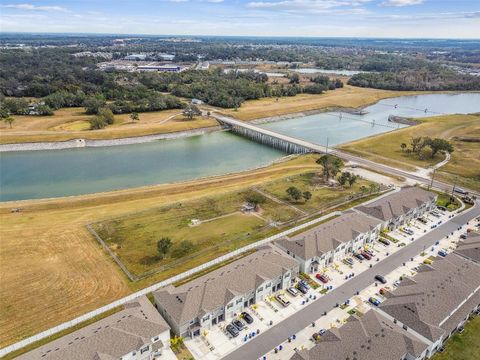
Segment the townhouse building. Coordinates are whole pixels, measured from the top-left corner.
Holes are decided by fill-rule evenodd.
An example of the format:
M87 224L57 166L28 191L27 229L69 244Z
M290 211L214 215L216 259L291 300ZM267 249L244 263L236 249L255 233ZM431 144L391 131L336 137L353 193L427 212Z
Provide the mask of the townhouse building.
M399 191L381 198L366 205L356 207L355 209L366 214L371 217L378 219L382 221L382 229L394 230L400 226L404 225L418 217L435 208L438 195L432 192L416 187L405 187Z
M339 260L349 254L358 251L378 237L380 230L381 221L373 218L361 213L350 210L337 217L293 237L286 237L280 240L276 241L276 245L294 258L299 261L301 271L307 273L315 272L327 265Z
M145 360L162 359L162 354L170 345L170 327L147 298L145 296L126 304L122 310L92 324L71 333L18 357L19 360L134 360Z
M273 246L265 246L260 248L255 252L178 287L169 286L154 292L155 303L158 310L165 318L175 334L186 337L199 336L202 328L208 329L212 326L234 317L250 306L279 290L289 287L298 273L299 263Z
M387 299L376 309L398 325L409 331L428 344L427 358L435 353L441 346L457 329L463 325L472 313L480 307L480 265L453 253L444 258L437 257L430 266L424 264L419 267L418 272L415 276L403 278L398 287L391 292L386 293Z
M386 360L418 360L423 359L426 355L428 345L407 331L397 326L388 319L374 310L370 310L361 317L353 315L348 318L346 323L338 328L332 328L325 333L314 347L308 350L298 350L289 360Z

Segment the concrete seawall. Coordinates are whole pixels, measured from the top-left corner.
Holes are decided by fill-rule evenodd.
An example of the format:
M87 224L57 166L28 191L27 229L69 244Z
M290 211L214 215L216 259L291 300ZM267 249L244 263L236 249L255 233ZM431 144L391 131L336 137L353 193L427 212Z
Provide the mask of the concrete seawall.
M178 132L131 137L107 140L72 139L72 140L55 142L36 142L12 144L4 144L0 145L0 152L27 151L56 150L91 147L101 147L136 144L151 142L158 140L165 140L182 138L201 135L221 130L221 126L213 126L215 127L202 128L191 130Z

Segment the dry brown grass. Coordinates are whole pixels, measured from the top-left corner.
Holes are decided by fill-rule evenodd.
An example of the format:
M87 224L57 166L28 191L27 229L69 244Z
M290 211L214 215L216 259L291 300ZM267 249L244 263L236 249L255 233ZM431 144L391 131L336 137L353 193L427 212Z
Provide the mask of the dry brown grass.
M419 92L393 91L354 87L345 84L346 87L318 95L308 94L301 94L294 97L285 97L277 99L275 98L268 98L246 101L237 111L231 110L224 110L221 112L242 120L249 120L267 117L320 109L325 109L339 107L353 108L362 107L376 102L384 98L416 94Z
M0 347L5 346L106 304L127 294L186 269L176 268L136 283L130 283L99 246L86 230L85 223L103 220L162 205L232 191L317 168L313 156L305 156L257 170L201 180L105 193L50 200L13 202L0 204L0 235L1 241L0 262L1 286L0 309ZM22 207L22 213L10 213L11 208ZM199 265L194 261L183 266L193 267Z
M90 131L88 121L93 115L86 115L83 108L67 108L56 111L54 115L42 117L36 116L15 116L15 121L11 130L5 122L0 123L0 143L4 144L9 143L52 141L64 141L78 138L91 139L109 139L148 135L162 133L169 133L219 125L215 120L206 118L198 118L191 121L185 120L178 109L138 114L141 119L133 124L128 114L116 115L114 124L103 129Z

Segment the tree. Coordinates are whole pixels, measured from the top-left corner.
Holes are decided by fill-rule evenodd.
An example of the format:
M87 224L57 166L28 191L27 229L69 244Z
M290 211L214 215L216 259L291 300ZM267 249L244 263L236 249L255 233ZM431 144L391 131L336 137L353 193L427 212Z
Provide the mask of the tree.
M111 109L103 107L98 110L98 115L105 123L110 125L114 123L114 115Z
M316 163L322 166L323 170L323 176L326 180L327 182L332 176L336 176L343 166L343 161L339 158L329 154L324 154L326 155L322 155L319 159L317 159Z
M360 188L360 192L363 194L364 194L368 192L368 188L367 187L362 185Z
M431 158L435 157L435 156L439 151L443 151L451 153L454 151L453 145L448 141L444 139L440 138L437 138L433 139L427 138L425 142L426 144L430 146L431 150Z
M178 258L184 256L192 251L194 247L194 245L191 241L187 240L182 240L178 245L173 251L173 256Z
M157 251L159 255L160 259L163 259L164 257L168 252L172 245L171 239L167 237L162 237L161 239L157 241Z
M358 180L358 176L354 174L350 174L350 176L348 180L349 186L350 187L352 187L354 183Z
M311 199L312 195L311 192L307 191L304 191L302 195L305 201L306 202Z
M83 105L87 114L97 114L99 111L99 109L105 106L105 101L102 97L96 96L90 96L84 99Z
M90 126L90 130L96 130L105 128L105 127L107 124L106 123L100 116L96 115L89 119Z
M191 104L189 104L183 109L182 113L185 118L189 120L193 120L194 117L199 116L202 114L200 109L195 105Z
M299 84L300 80L300 78L298 74L297 73L293 73L290 77L290 83L293 84Z
M8 115L8 116L2 119L5 121L8 125L9 123L9 127L12 128L12 124L13 124L15 120L13 116Z
M134 122L139 120L139 116L137 112L132 112L130 115L131 120Z
M289 187L286 191L290 198L291 198L296 201L300 200L301 196L302 198L302 193L298 188L291 186L293 187Z
M266 198L262 195L256 192L252 191L249 191L245 196L245 201L255 206L255 210L258 210L258 205L262 204L266 202Z
M422 160L424 160L430 157L434 157L432 155L433 153L432 148L428 145L424 145L418 152L418 157Z
M348 181L350 177L350 173L348 172L342 172L338 179L340 185L344 186Z
M423 146L423 141L422 137L412 137L411 142L412 148L412 152L417 153L418 153Z
M406 148L407 148L407 144L405 143L403 143L400 145L403 152L405 152Z

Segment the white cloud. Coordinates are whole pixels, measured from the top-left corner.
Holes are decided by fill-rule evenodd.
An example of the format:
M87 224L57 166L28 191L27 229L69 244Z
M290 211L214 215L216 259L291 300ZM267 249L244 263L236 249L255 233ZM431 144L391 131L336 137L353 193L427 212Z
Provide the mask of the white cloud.
M305 15L312 14L324 14L324 13L341 15L344 14L364 14L368 12L361 6L372 1L370 0L281 0L279 1L252 1L246 4L248 8L259 10L277 11L291 14L294 13Z
M7 8L11 8L20 10L35 11L59 12L68 12L68 9L58 6L40 6L24 3L26 4L11 4L1 5L1 7Z
M423 0L386 0L388 1L384 1L381 5L386 6L392 6L399 7L417 5L421 4L425 1Z

